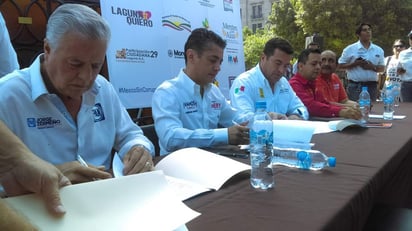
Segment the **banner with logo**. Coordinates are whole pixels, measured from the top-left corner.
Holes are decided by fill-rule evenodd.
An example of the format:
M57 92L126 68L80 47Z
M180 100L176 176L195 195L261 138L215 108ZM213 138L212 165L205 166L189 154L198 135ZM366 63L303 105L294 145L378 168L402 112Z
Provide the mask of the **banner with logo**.
M216 84L227 98L229 89L234 78L245 70L244 62L243 43L239 0L154 0L148 1L138 0L134 1L126 0L101 0L101 14L108 22L111 28L112 35L107 52L107 61L110 80L126 108L136 108L151 107L151 100L154 90L165 80L175 77L185 65L184 58L184 44L192 30L201 27L211 29L228 42L224 54L224 60L221 66L221 70L216 78Z

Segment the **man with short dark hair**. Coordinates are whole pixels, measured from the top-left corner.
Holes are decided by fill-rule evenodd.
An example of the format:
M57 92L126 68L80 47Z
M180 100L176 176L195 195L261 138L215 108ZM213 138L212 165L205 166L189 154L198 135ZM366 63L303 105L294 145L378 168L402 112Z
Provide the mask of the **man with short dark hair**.
M248 127L237 125L240 121L242 115L229 105L226 99L219 89L212 83L220 70L220 66L223 60L223 51L226 46L226 42L218 35L212 31L203 28L199 28L192 31L184 46L185 60L186 68L182 68L177 77L163 82L156 90L152 98L152 112L155 123L162 155L166 154L184 147L208 147L216 145L231 144L249 144Z
M255 103L259 101L265 101L267 105L267 111L280 114L276 118L281 119L285 118L294 119L308 119L309 115L305 106L293 90L284 76L290 62L293 53L293 49L289 42L280 38L272 38L266 43L259 62L254 68L239 75L234 81L230 90L230 97L232 106L246 114L255 112Z
M318 49L307 49L302 51L298 59L298 73L292 77L293 78L289 81L292 87L295 91L299 98L300 98L307 108L310 116L314 117L340 117L356 119L361 119L361 114L360 109L352 106L348 107L336 105L330 103L323 98L315 96L315 90L316 88L315 81L317 77L320 73L321 67L321 51Z
M313 42L311 42L307 45L306 49L320 49L320 47L318 43L311 41ZM298 61L296 60L292 67L292 75L295 75L298 71L298 64L297 66Z
M372 34L372 26L367 23L361 23L357 28L355 32L359 39L359 41L348 46L344 49L341 56L338 61L339 64L338 69L342 69L346 70L348 82L347 89L348 96L350 100L357 101L362 88L362 86L367 86L372 102L376 101L378 93L378 88L377 84L379 72L383 72L385 68L384 57L384 52L382 48L371 42Z

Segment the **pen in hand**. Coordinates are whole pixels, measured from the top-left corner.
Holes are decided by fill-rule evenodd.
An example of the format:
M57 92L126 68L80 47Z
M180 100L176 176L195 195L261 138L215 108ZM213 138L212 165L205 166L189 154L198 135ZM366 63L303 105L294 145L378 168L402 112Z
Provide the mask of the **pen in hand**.
M82 166L89 167L88 165L80 155L77 155L77 160Z
M77 155L77 160L81 165L85 167L89 167L87 163L85 161L81 156L82 155ZM92 180L97 181L95 180L99 180L96 178L92 178Z

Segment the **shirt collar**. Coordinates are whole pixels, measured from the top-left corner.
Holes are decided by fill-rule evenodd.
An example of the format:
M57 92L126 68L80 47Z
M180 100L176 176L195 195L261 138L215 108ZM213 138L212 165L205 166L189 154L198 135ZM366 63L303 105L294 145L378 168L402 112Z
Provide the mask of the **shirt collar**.
M363 45L359 39L357 43L356 42L357 48L358 50L362 49L366 49ZM370 45L368 49L373 49L373 45L372 41L370 41Z
M196 83L183 71L184 69L182 68L179 73L178 77L182 83L184 88L191 90L193 90L194 93L200 94L200 85L199 85ZM212 86L212 83L208 83L204 88L204 92L208 91Z
M268 80L264 75L260 67L260 63L258 63L256 67L256 72L258 73L257 77L258 75L258 80L262 83L267 87L271 88L270 84ZM275 90L276 88L276 87L279 83L281 78L283 78L283 75L275 84Z

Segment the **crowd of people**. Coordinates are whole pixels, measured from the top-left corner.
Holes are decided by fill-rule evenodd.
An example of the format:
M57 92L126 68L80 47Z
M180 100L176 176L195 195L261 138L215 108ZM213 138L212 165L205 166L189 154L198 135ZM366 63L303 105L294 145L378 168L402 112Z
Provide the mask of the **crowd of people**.
M0 143L0 181L8 197L31 192L42 194L51 213L59 215L66 213L59 199L58 188L66 185L113 177L109 172L113 152L117 152L123 161L125 176L153 170L154 145L144 135L140 127L134 123L120 101L112 85L102 76L98 74L103 64L111 34L109 26L101 16L89 7L78 4L64 4L56 9L48 20L44 42L44 50L28 68L20 69L3 19L0 14L0 33L3 37L0 48L3 55L0 61L0 99ZM354 32L360 39L344 49L339 60L333 50L321 51L318 44L313 43L300 53L293 76L288 80L284 75L290 68L294 51L289 41L279 38L272 38L265 44L258 65L237 76L230 89L230 103L213 83L220 70L226 43L216 32L202 28L194 29L186 41L184 48L185 64L175 78L167 80L158 86L152 97L152 112L160 147L160 154L164 155L184 147L206 147L229 144L236 145L249 143L248 117L255 112L255 102L266 101L268 113L272 119L308 120L312 117L340 117L358 119L362 116L357 101L362 86L367 86L372 100L376 100L379 94L378 73L385 72L387 77L385 85L389 85L393 82L401 82L402 101L412 101L412 51L401 38L394 41L393 48L394 55L385 59L382 48L371 42L373 26L363 22ZM0 230L3 225L30 225L0 201ZM338 68L346 70L348 82L347 90L335 72ZM412 46L412 31L407 35ZM18 222L4 222L6 212L9 220ZM87 166L79 162L79 158L86 161Z

